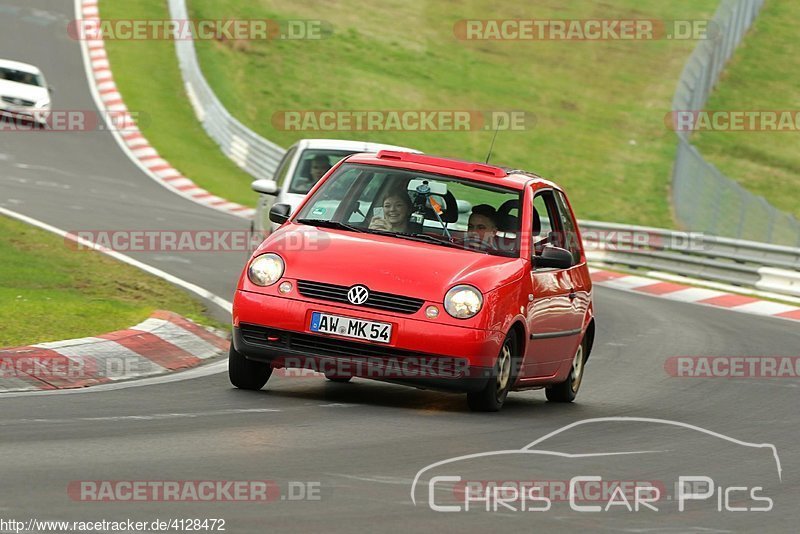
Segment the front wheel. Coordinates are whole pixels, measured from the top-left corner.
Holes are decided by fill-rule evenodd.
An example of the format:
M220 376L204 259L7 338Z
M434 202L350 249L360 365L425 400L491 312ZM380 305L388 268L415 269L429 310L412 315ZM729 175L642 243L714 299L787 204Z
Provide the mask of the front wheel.
M480 412L495 412L501 409L516 377L517 355L515 338L513 333L509 333L504 341L489 380L484 389L476 392L470 392L466 395L470 410Z
M573 359L572 366L568 377L565 381L548 388L545 391L548 401L555 402L572 402L576 397L581 384L584 372L586 357L586 353L584 349L585 342L582 340Z
M272 367L266 363L249 360L236 350L231 342L229 353L229 379L232 385L239 389L256 390L260 390L266 383L270 377L272 372Z

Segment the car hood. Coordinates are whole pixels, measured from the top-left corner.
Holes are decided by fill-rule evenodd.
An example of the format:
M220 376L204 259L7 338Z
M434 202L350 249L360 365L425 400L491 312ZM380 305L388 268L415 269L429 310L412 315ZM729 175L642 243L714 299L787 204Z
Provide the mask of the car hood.
M6 96L16 98L20 98L37 102L37 103L49 97L49 94L46 88L42 87L4 80L0 79L0 96Z
M508 258L387 236L355 233L290 223L271 235L261 246L258 253L274 252L282 256L286 264L285 277L342 285L364 284L371 290L395 293L441 303L446 291L455 284L468 283L486 293L521 277L525 263L519 258Z

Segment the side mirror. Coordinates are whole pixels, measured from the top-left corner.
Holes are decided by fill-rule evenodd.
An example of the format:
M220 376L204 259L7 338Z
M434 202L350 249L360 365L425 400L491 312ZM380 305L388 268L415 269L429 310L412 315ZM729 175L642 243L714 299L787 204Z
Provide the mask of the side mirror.
M571 268L573 265L573 259L572 255L568 250L550 245L546 245L541 255L532 257L535 268L544 268L567 269Z
M271 222L278 224L283 224L288 220L291 210L291 206L287 204L278 203L273 205L270 210L269 214L269 218Z
M48 92L51 96L53 95L55 91L53 86L48 86Z
M251 183L251 189L259 193L270 195L276 195L280 192L275 181L271 179L257 179Z

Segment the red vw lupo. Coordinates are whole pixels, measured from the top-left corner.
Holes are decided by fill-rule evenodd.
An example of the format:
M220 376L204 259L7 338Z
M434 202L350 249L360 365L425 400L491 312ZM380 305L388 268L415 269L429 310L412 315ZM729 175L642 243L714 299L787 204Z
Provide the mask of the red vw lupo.
M346 381L354 376L467 393L469 408L478 411L499 411L509 391L544 387L549 401L571 402L578 392L595 333L591 281L575 219L564 192L555 184L528 172L417 154L387 151L349 156L328 172L291 216L287 205L276 204L269 213L272 221L283 225L257 248L240 277L233 308L233 340L229 357L229 376L234 387L260 390L275 368L305 368L324 373L331 380Z

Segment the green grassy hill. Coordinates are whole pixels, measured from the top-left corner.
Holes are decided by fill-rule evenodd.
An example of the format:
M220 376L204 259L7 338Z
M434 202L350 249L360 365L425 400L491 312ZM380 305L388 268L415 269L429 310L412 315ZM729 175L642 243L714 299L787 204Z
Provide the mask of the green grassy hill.
M429 153L484 160L491 138L490 132L289 132L275 129L271 121L275 111L305 109L521 109L534 113L538 120L533 130L499 133L492 162L527 168L565 185L580 217L673 227L669 203L669 179L676 141L663 121L683 65L696 43L692 41L569 41L529 42L464 41L454 38L453 23L463 18L610 19L708 19L717 7L718 0L622 0L603 2L549 0L496 2L477 0L468 3L395 0L369 5L349 0L332 3L234 0L188 0L192 18L224 18L319 19L334 30L329 38L313 41L205 41L197 44L205 75L227 108L251 128L285 147L300 137L337 137L367 139L416 147ZM153 121L145 133L173 164L212 191L238 200L247 196L246 181L209 154L206 139L187 123L191 110L174 76L175 58L169 42L118 41L109 43L110 60L130 109L148 109ZM167 17L164 0L131 0L100 4L103 18ZM195 139L205 148L181 152L178 146ZM156 82L140 83L153 72L159 72ZM188 131L169 131L170 123ZM159 115L163 108L170 110L165 119Z

